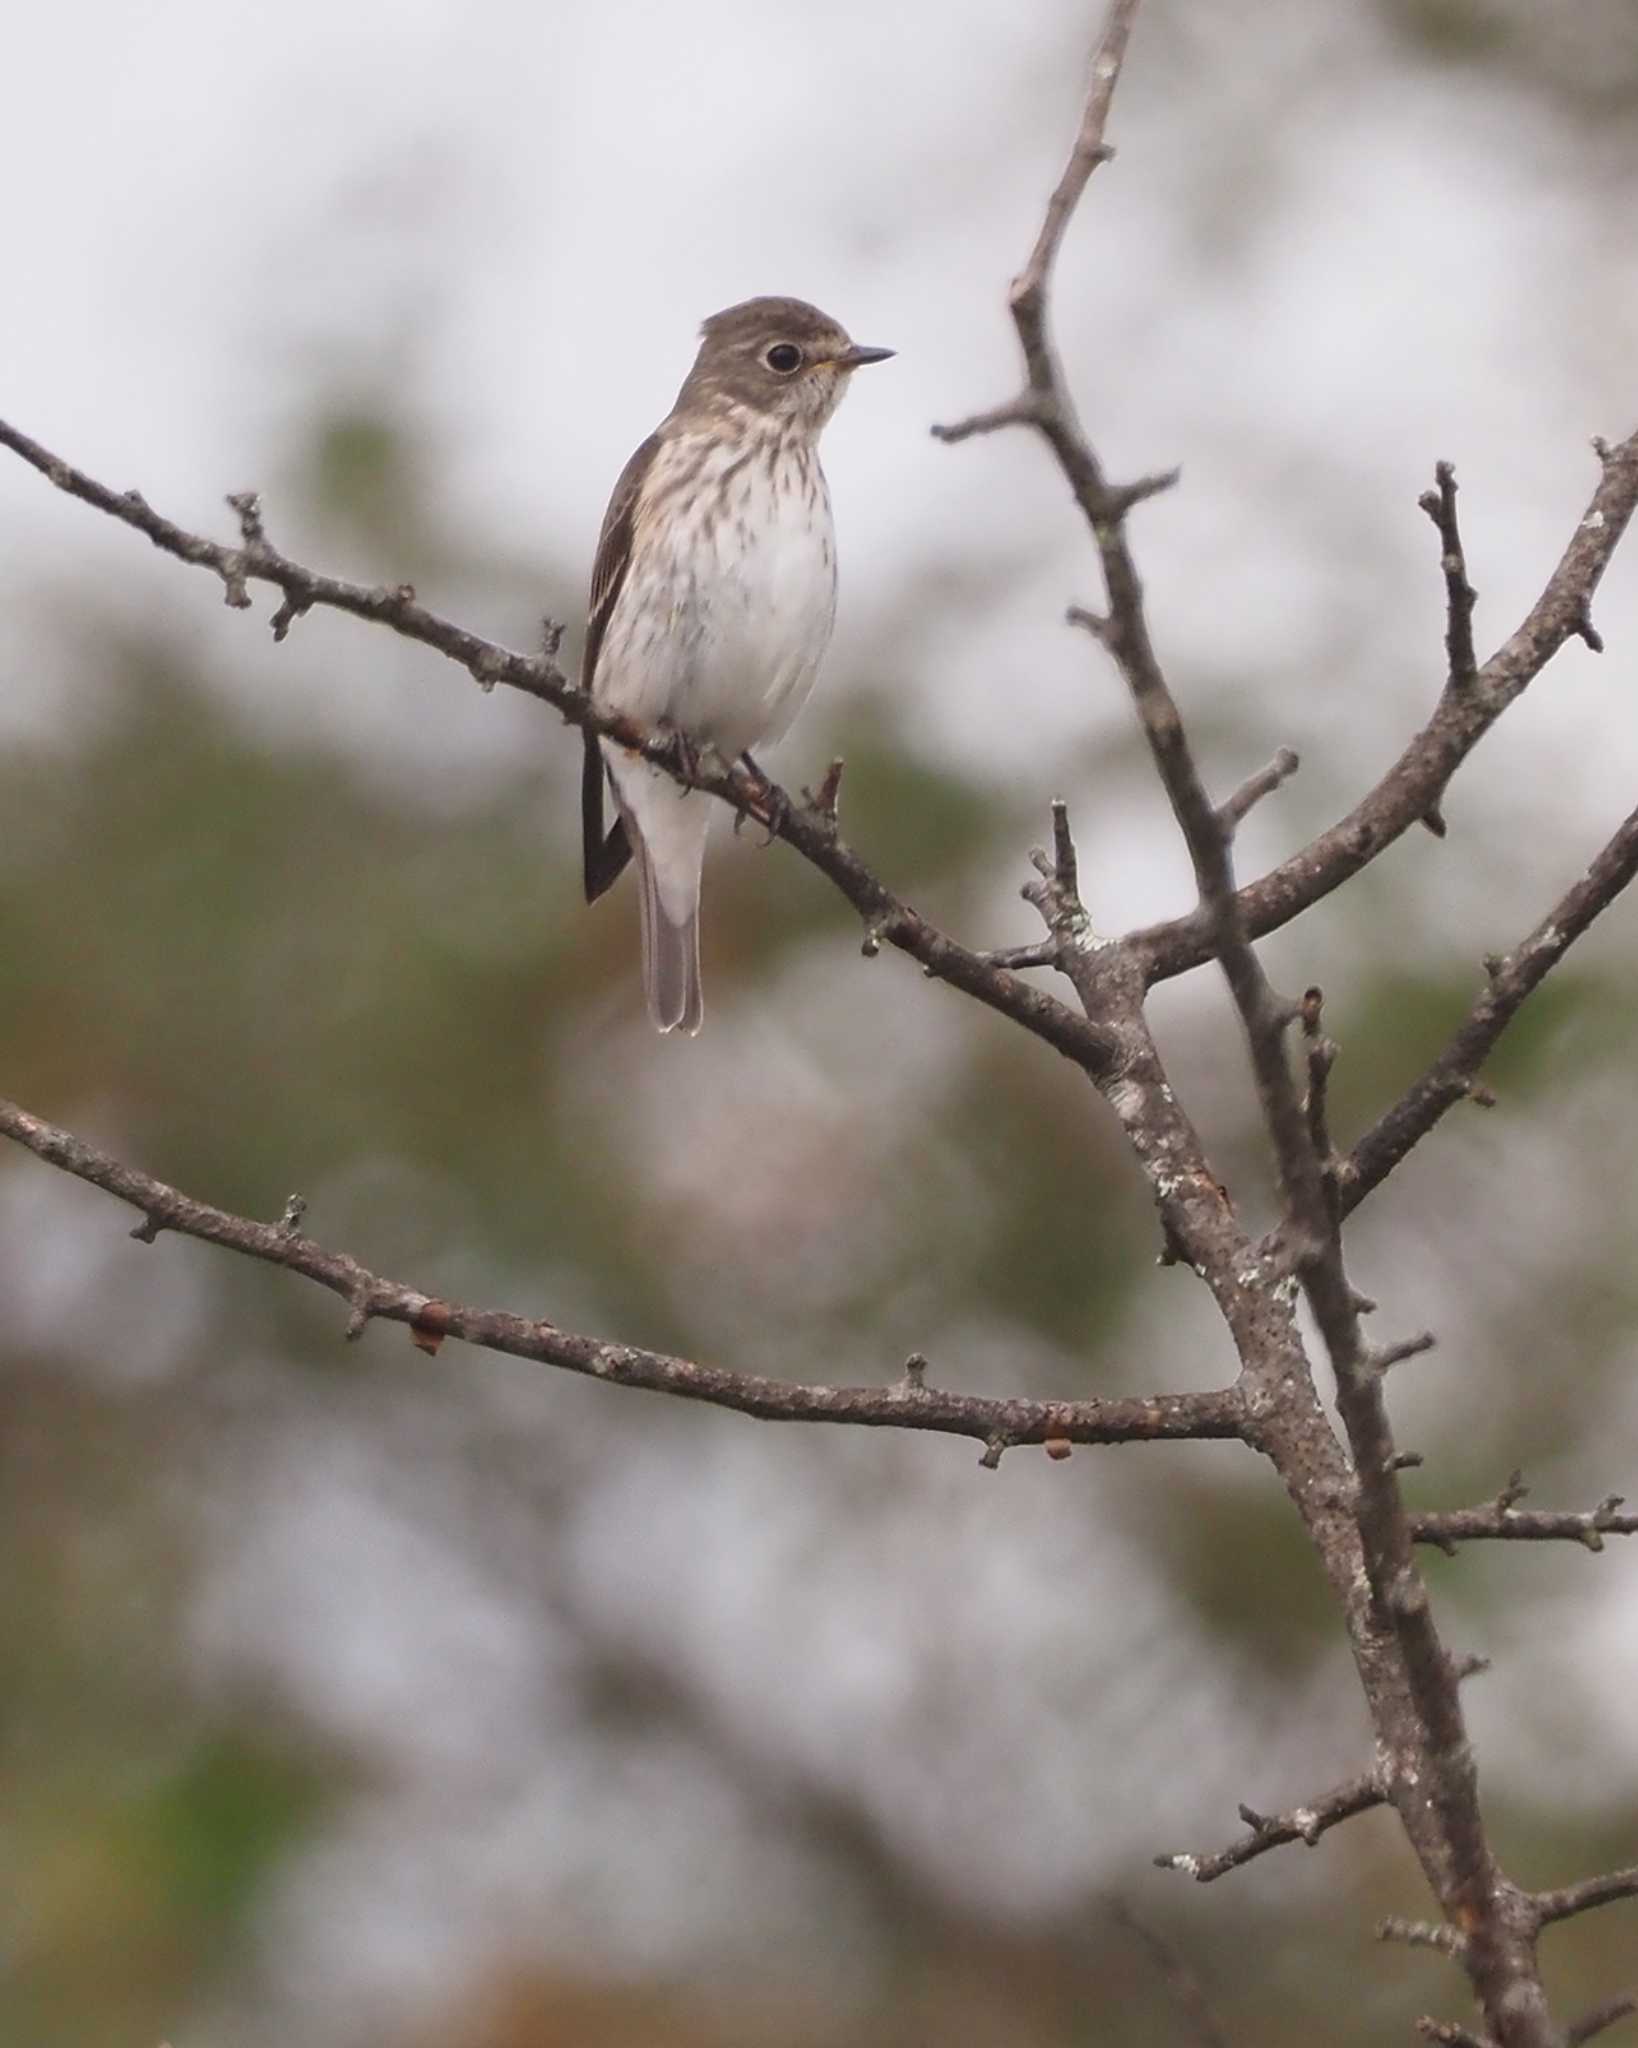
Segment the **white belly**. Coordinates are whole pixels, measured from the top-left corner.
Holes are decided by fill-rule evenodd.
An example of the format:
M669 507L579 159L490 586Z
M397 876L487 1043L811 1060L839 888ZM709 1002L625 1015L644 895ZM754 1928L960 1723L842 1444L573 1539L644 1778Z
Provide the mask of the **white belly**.
M772 467L765 448L714 440L709 444L669 443L656 459L628 570L598 657L595 688L598 698L648 724L670 723L729 757L784 735L812 688L832 631L836 589L834 543L828 495L816 456Z

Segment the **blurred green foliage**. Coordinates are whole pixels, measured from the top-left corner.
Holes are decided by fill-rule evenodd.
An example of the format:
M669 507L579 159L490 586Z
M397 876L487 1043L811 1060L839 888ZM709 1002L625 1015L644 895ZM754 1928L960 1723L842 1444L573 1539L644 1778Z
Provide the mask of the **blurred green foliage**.
M1629 0L1581 0L1571 9L1542 8L1527 0L1378 0L1390 26L1415 49L1442 63L1468 65L1505 78L1519 91L1552 96L1575 117L1629 122L1638 100L1638 11Z

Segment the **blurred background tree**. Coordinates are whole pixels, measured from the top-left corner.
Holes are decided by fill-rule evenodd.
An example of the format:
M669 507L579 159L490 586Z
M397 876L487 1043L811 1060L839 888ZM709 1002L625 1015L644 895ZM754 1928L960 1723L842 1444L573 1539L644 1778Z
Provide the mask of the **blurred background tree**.
M1269 1476L1233 1446L1098 1453L977 1473L966 1444L766 1430L478 1356L421 1358L383 1332L343 1348L333 1305L190 1244L131 1245L96 1193L0 1159L1 1783L0 2035L39 2048L813 2043L1051 2048L1188 2038L1153 1961L1108 1912L1118 1893L1188 1956L1233 2040L1377 2042L1442 1994L1444 1964L1371 1942L1415 1875L1389 1818L1257 1866L1205 1893L1147 1863L1360 1766L1366 1731L1317 1573ZM95 7L26 22L18 75L40 80L0 145L17 218L5 409L79 461L221 531L220 493L255 480L280 542L527 645L543 612L576 622L603 490L685 366L697 317L750 290L799 290L904 352L897 385L857 394L826 444L844 556L843 630L818 702L772 765L793 786L847 755L849 833L897 889L979 944L1034 936L1014 891L1051 794L1075 803L1089 898L1111 930L1183 906L1187 877L1116 683L1056 621L1091 573L1059 483L1027 444L937 450L924 429L1007 387L1001 299L1071 121L1089 23L1076 5L1024 27L983 7L490 6L287 10L276 47L249 10L183 1L145 15ZM1117 1136L1045 1052L884 957L800 863L723 834L707 879L705 1036L657 1045L640 1015L630 894L584 912L575 879L577 745L535 706L479 697L414 649L314 616L276 651L189 580L18 469L0 473L0 1041L6 1092L224 1207L269 1216L300 1186L318 1235L422 1286L793 1378L888 1379L914 1347L951 1387L1074 1394L1220 1381L1223 1340L1183 1279L1153 1270L1152 1212ZM1153 0L1123 93L1121 158L1062 274L1064 344L1119 470L1183 459L1185 489L1144 516L1153 614L1208 769L1222 787L1289 741L1305 775L1247 826L1247 873L1329 818L1390 756L1438 682L1440 588L1416 497L1436 453L1459 459L1484 643L1534 594L1586 492L1585 435L1628 424L1638 305L1627 247L1638 181L1638 13L1614 0L1551 18L1522 5L1268 5L1251 16ZM1447 1125L1356 1230L1358 1277L1443 1344L1395 1393L1430 1503L1484 1497L1519 1463L1576 1505L1633 1480L1633 942L1618 913L1518 1024L1493 1072L1503 1109ZM1480 953L1526 929L1628 807L1638 745L1613 709L1638 622L1632 563L1619 560L1599 606L1611 657L1568 653L1463 774L1444 845L1419 839L1268 949L1288 984L1326 983L1344 1137L1415 1071L1471 998ZM1500 1850L1541 1884L1634 1856L1632 1560L1510 1550L1436 1566L1456 1641L1499 1660L1469 1699ZM1156 1000L1169 1061L1239 1193L1265 1173L1254 1108L1214 981L1196 974ZM1567 1929L1548 1956L1554 1988L1607 1987L1632 1939L1618 1911Z

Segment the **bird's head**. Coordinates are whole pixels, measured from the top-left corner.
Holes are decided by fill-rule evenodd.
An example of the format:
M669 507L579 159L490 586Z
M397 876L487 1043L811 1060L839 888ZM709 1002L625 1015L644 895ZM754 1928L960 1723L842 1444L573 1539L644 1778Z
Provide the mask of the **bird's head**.
M700 351L679 395L677 409L740 409L811 436L817 434L837 407L854 369L892 357L892 349L856 345L836 321L803 300L762 296L730 307L703 322Z

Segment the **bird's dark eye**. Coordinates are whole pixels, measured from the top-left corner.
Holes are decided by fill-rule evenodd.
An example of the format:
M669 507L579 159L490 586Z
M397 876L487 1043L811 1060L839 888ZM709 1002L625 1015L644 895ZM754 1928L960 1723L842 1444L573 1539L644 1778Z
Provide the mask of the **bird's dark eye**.
M789 374L800 366L802 359L801 351L796 345L786 342L773 344L766 352L764 359L769 368L781 374Z

